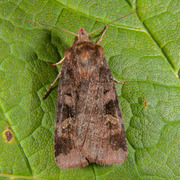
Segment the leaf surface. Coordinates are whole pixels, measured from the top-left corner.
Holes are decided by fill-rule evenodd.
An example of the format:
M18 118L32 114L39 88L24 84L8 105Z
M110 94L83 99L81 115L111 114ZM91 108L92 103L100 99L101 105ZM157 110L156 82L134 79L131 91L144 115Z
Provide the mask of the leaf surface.
M106 0L102 1L92 0L73 1L59 0L39 0L31 1L25 0L15 1L0 0L0 113L0 179L99 179L171 179L180 179L180 153L179 149L180 139L180 86L179 82L180 52L180 13L179 8L180 4L178 0L155 1L141 0L126 0L114 1ZM109 22L147 5L149 6L140 11L110 25L101 43L107 61L115 78L122 81L129 81L127 85L116 84L118 94L125 124L128 143L128 157L123 165L111 166L101 166L93 164L84 168L60 170L54 162L54 147L53 143L57 88L57 83L45 102L41 100L47 89L54 80L59 71L57 67L48 66L46 62L57 62L64 57L64 51L73 44L74 36L59 30L16 19L16 17L28 19L53 25L76 33L81 26L89 33ZM101 30L91 36L93 41L98 40Z

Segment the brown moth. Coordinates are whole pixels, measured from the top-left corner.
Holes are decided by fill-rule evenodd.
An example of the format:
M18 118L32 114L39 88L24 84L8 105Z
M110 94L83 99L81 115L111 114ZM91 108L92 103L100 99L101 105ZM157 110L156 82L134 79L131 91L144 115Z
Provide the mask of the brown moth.
M72 46L65 51L65 57L59 62L53 65L62 64L61 70L56 79L59 79L57 102L55 125L54 147L56 164L61 168L74 168L83 167L93 162L102 165L122 164L125 160L127 156L127 150L125 130L122 116L115 87L114 81L119 82L113 78L111 71L106 60L105 59L102 46L98 45L104 35L107 28L107 24L102 34L96 43L93 42L90 37L83 28L79 29ZM45 95L46 96L54 83L53 83Z
M108 65L105 59L102 47L96 43L92 42L91 38L87 34L83 28L80 28L72 46L65 51L65 58L64 58L61 70L61 75L59 81L57 103L55 126L55 144L54 148L55 152L55 158L57 165L61 168L72 168L83 167L92 162L103 165L118 164L123 163L127 155L127 149L124 125L116 91L112 74Z
M131 14L140 10L140 9L137 10L111 22L100 28L92 32L88 35L84 29L80 28L77 35L66 30L49 25L48 26L56 28L70 33L76 35L73 45L65 51L65 57L60 62L51 65L57 65L62 63L61 71L44 96L44 100L59 77L59 81L56 113L55 128L54 146L55 156L55 160L59 168L74 168L83 167L93 162L102 165L122 164L125 160L127 155L127 150L125 130L122 116L115 87L114 81L121 83L113 78L111 71L106 60L105 59L102 46L98 45L106 31L108 25ZM102 28L105 27L104 31L96 43L92 41L89 35ZM46 25L46 24L28 20L28 21L39 24ZM27 19L17 18L18 19L26 20Z

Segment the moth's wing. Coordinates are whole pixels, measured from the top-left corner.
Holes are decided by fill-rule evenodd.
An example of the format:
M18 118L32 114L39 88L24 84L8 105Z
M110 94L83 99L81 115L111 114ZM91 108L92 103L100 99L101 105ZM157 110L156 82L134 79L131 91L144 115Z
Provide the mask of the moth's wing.
M55 160L57 164L60 168L73 168L86 166L88 163L87 161L81 152L77 147L77 140L75 134L75 117L76 113L75 110L77 89L76 83L76 79L73 72L73 68L68 62L68 60L65 60L62 66L61 71L61 75L59 81L58 89L57 106L56 112L55 129L54 147L55 153Z
M98 71L99 73L91 80L94 81L93 87L89 86L90 90L88 91L92 92L91 97L91 103L93 103L90 117L84 142L82 151L85 157L91 162L95 162L99 164L109 165L114 164L119 164L123 163L126 158L127 154L127 149L125 132L124 125L121 112L115 87L113 77L111 73L110 69L105 59L103 59L103 65L99 67Z

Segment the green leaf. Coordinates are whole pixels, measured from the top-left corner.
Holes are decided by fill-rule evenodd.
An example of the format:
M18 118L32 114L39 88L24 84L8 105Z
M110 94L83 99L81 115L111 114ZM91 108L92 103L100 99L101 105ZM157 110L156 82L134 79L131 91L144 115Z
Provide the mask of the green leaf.
M117 1L77 0L73 1L37 0L32 1L26 0L0 0L0 7L0 123L0 179L108 179L179 179L180 173L180 87L179 79L180 55L180 20L180 0L158 0L154 1L142 0L121 0ZM81 26L89 33L97 28L146 5L144 9L110 25L101 43L104 49L104 53L113 74L116 79L130 82L126 85L116 84L118 94L125 124L128 144L128 157L122 165L113 166L102 166L93 164L84 168L60 170L55 163L53 144L57 88L57 84L45 101L40 100L58 73L57 67L48 66L46 62L58 62L64 55L64 51L73 44L74 35L59 30L17 19L17 17L33 20L56 26L76 33ZM94 42L101 32L97 32L91 36Z

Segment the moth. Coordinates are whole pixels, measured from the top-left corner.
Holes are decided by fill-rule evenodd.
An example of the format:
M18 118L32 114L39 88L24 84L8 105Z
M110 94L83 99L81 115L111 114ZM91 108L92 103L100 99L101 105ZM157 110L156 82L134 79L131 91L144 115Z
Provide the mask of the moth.
M87 166L90 163L94 162L101 165L122 164L127 156L127 149L125 132L122 114L120 108L112 74L107 62L105 59L102 46L98 45L99 39L95 44L91 39L84 29L80 28L72 46L65 51L65 55L61 69L60 74L58 90L56 114L55 127L54 147L55 155L55 161L60 168L74 168Z
M48 90L43 98L44 99L50 91L54 84L59 79L57 102L55 125L54 146L55 161L60 168L74 168L83 167L93 162L102 165L122 164L125 160L127 156L127 150L125 130L122 116L115 87L114 80L119 83L121 83L114 79L103 52L103 48L99 44L107 29L108 25L141 9L135 11L105 25L94 31L88 35L84 29L80 28L77 35L69 31L58 28L59 29L70 33L76 35L73 45L65 51L65 57L60 62L51 65L56 65L63 64L57 77ZM89 35L102 28L105 28L99 39L94 44ZM45 25L44 23L40 23L29 20L34 23ZM53 27L55 26L47 25Z
M59 80L55 126L55 135L54 142L55 158L57 165L61 168L70 168L83 167L92 162L95 162L102 165L119 164L123 163L127 155L127 149L124 125L116 91L112 74L104 56L103 49L100 45L91 41L91 39L84 29L80 28L72 46L65 51L65 57L62 64L61 73Z

